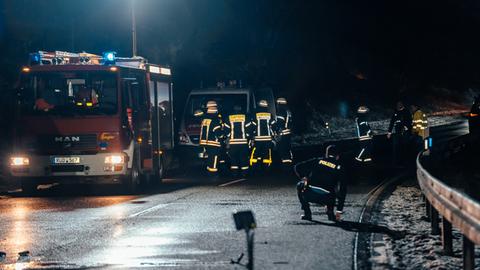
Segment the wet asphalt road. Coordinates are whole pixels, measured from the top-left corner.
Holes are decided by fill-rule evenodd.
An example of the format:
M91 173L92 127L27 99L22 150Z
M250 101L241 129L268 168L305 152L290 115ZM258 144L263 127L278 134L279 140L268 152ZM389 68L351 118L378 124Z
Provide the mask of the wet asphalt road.
M314 219L322 223L314 223L300 220L300 210L295 191L295 179L278 176L231 183L228 178L216 183L204 178L187 178L167 179L164 185L148 195L136 196L109 195L107 191L78 188L56 187L40 192L39 197L29 198L14 194L0 198L0 250L8 254L1 267L9 269L42 268L76 268L85 267L120 268L237 269L242 267L230 265L230 259L236 259L245 249L245 234L235 230L231 212L248 209L254 211L258 227L255 231L255 265L257 269L350 269L352 265L352 244L355 233L334 226L328 221L322 207L314 207ZM352 185L347 201L345 219L357 221L367 192L373 187L371 183ZM29 251L31 256L28 263L17 262L17 252Z
M241 252L246 252L245 234L235 230L232 214L235 210L253 210L259 227L255 230L255 269L351 269L355 234L352 230L339 227L327 220L323 207L312 207L316 222L303 221L299 219L301 212L295 190L296 178L283 174L249 180L225 179L214 182L204 177L180 176L166 180L162 186L138 196L117 195L119 191L109 187L87 186L76 187L56 186L42 190L37 197L23 197L19 191L0 195L0 250L8 254L0 264L0 269L59 269L96 268L126 269L136 268L165 269L244 269L240 266L230 264L230 259L237 259ZM381 181L382 176L373 175L367 180L350 179L344 219L348 221L357 221L369 192ZM31 257L21 258L16 253L29 250ZM246 263L246 257L241 262Z

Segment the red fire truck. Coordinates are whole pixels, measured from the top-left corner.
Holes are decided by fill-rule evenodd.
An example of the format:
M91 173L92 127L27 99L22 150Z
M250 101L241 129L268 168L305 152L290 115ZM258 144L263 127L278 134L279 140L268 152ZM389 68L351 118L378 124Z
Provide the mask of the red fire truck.
M142 181L150 183L160 182L171 161L171 153L174 147L171 69L159 65L149 64L145 58L139 57L128 58L116 56L116 52L105 52L102 56L88 53L52 52L39 51L30 55L30 65L22 68L14 127L14 150L10 158L10 171L13 178L20 182L24 192L35 192L39 184L57 183L114 183L123 184L131 192L136 192Z

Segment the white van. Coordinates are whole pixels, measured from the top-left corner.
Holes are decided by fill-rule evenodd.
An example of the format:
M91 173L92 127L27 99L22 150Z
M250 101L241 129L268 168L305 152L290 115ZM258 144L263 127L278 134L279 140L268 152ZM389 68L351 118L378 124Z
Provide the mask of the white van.
M265 88L254 90L250 88L207 88L203 89L196 89L192 90L187 99L183 115L181 119L179 130L179 141L178 145L180 149L182 157L187 161L191 158L204 158L201 154L202 150L199 146L200 127L202 118L194 115L195 111L200 110L205 111L206 102L213 100L217 102L219 112L225 120L232 111L234 106L239 106L249 115L254 115L256 108L256 104L259 100L264 99L268 101L270 111L275 117L275 104L272 89Z

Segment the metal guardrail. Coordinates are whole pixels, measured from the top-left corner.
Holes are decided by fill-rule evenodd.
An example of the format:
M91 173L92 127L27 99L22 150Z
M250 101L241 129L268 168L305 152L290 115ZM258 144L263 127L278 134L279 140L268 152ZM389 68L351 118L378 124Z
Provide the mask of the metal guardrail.
M438 211L441 216L449 221L467 237L476 244L480 244L480 204L467 196L447 186L427 172L422 166L419 159L417 159L417 175L419 183L423 193L432 206Z
M448 186L441 181L430 174L423 166L421 162L421 158L425 158L422 151L417 157L417 178L421 189L426 199L427 215L432 225L432 234L442 234L442 244L446 255L453 255L453 248L452 225L456 227L463 235L463 265L464 269L475 269L475 244L480 244L480 204L467 195L457 191ZM440 158L445 159L458 152L467 145L468 136L461 136L443 145ZM440 230L440 215L442 222L442 230Z

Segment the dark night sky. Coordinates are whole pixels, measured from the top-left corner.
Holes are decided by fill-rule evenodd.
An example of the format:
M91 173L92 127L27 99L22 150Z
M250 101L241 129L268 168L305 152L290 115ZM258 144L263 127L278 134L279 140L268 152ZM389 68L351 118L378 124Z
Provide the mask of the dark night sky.
M369 103L390 102L406 93L427 93L433 87L443 87L461 91L479 84L480 42L478 31L480 24L480 1L357 1L353 0L337 1L228 0L136 0L139 53L154 63L169 64L174 68L177 93L182 96L202 81L207 85L213 85L216 80L241 79L251 85L267 85L286 95L296 104L303 104L306 99L319 107L332 99ZM0 47L5 56L1 57L0 84L7 88L15 79L20 65L26 64L28 53L37 50L69 50L99 53L106 50L115 50L121 55L131 55L129 0L2 0L0 6Z

